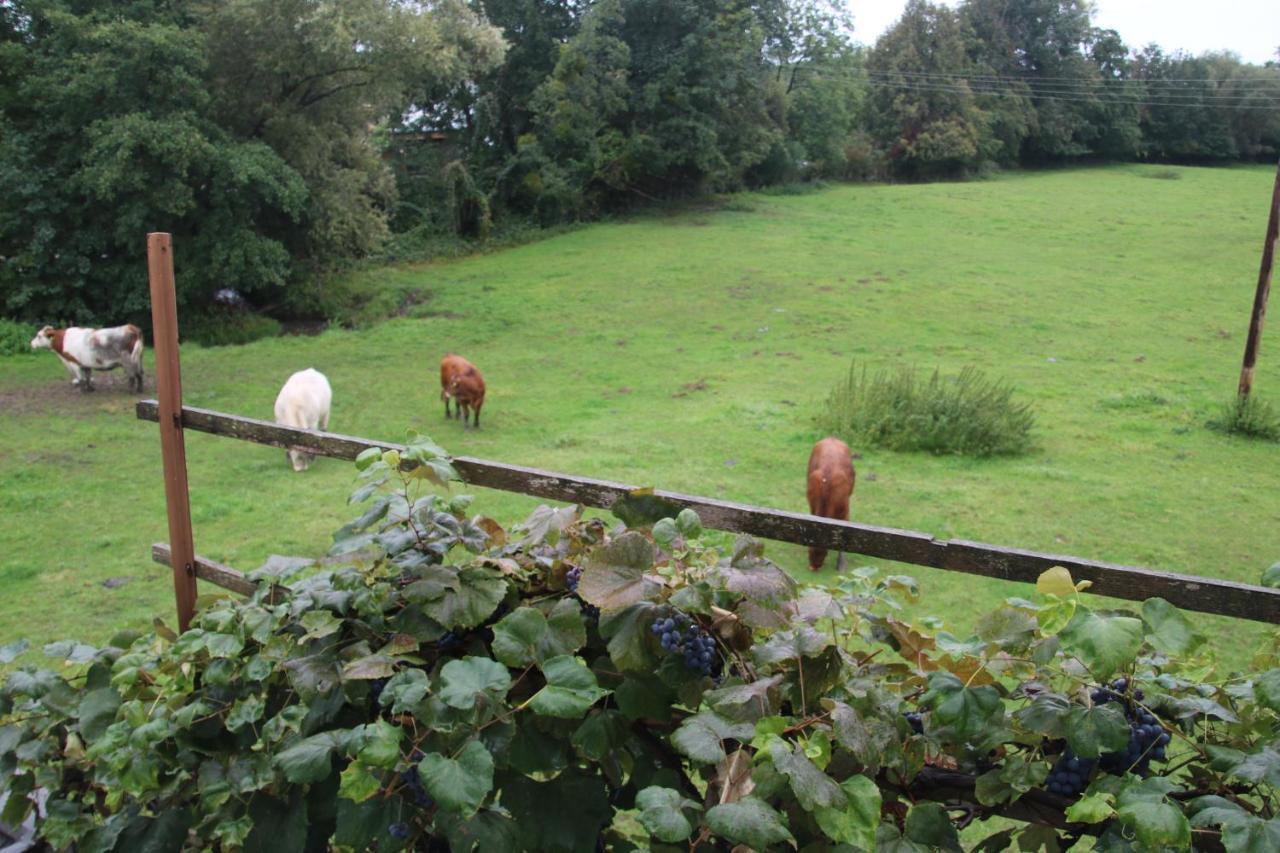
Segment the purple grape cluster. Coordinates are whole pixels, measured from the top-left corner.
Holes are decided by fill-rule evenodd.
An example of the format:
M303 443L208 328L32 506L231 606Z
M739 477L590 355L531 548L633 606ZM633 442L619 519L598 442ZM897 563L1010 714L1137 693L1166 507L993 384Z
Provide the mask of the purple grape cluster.
M583 570L579 567L575 566L566 573L565 580L567 589L572 593L576 594Z
M663 650L673 654L683 654L685 663L688 668L707 676L713 676L720 668L721 662L718 656L714 639L696 623L681 614L674 616L660 617L651 625L651 632L659 637Z
M1132 771L1141 775L1145 774L1152 760L1162 762L1166 760L1166 748L1172 737L1154 715L1135 703L1143 701L1144 695L1140 689L1135 689L1130 696L1128 678L1117 678L1109 687L1101 687L1091 692L1091 700L1096 704L1104 704L1114 700L1122 703L1130 726L1130 737L1125 749L1101 755L1100 766L1106 771L1119 774Z
M426 809L434 805L434 801L424 788L416 765L412 765L400 773L400 779L404 786L404 791L412 802L421 808Z
M918 712L904 712L904 716L909 725L914 733L920 735L924 734L922 715Z
M1074 797L1085 791L1097 760L1079 757L1074 755L1070 747L1067 747L1051 770L1046 781L1046 789L1051 793L1066 797Z
M408 824L401 822L397 822L388 825L388 834L393 838L397 840L407 840L410 835L410 828Z

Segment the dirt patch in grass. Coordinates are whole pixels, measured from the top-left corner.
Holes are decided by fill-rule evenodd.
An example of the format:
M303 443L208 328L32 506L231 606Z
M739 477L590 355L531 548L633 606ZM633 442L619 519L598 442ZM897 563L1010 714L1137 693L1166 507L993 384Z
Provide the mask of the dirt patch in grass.
M95 374L93 380L94 391L86 393L72 386L69 379L46 383L0 390L0 415L47 415L89 418L101 415L104 402L130 409L135 401L154 391L153 381L149 376L142 395L129 389L127 377L119 370L109 374Z
M682 385L680 390L672 394L672 398L679 398L688 396L694 393L708 390L708 385L705 380L699 380L695 382Z

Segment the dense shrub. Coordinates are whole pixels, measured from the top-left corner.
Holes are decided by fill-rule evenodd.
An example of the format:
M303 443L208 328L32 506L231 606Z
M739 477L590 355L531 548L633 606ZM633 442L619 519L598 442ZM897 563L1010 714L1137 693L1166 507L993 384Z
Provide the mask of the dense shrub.
M34 352L30 345L32 339L38 329L34 324L23 324L0 317L0 355L14 355Z
M1034 419L1029 405L1014 401L1012 387L990 379L974 367L967 368L954 377L943 377L937 369L924 382L912 367L880 372L869 376L866 369L858 370L856 364L830 395L818 423L824 430L860 443L901 451L924 451L937 454L960 454L980 457L1022 453L1029 450Z
M247 310L235 308L213 308L202 313L183 318L180 328L182 339L206 346L221 346L246 344L263 338L278 336L282 330L282 324L275 319Z
M1280 416L1270 404L1256 395L1236 396L1232 401L1223 405L1217 415L1209 421L1208 426L1218 431L1233 435L1270 441L1280 441Z
M624 497L614 512L634 529L582 517L577 507L541 507L511 532L468 511L469 499L421 492L421 484L457 478L442 450L421 439L402 452L367 450L355 502L367 502L361 516L341 529L323 566L277 557L253 575L262 585L248 602L205 597L191 630L122 634L102 648L65 641L44 647L58 667L16 666L0 691L0 788L9 792L4 819L15 826L34 813L36 788L49 794L34 823L54 850L316 850L586 851L597 850L960 850L957 827L1008 814L1030 824L996 826L980 849L1061 849L1089 833L1102 850L1187 849L1195 826L1203 849L1271 849L1249 841L1275 837L1276 712L1280 707L1277 647L1265 647L1248 675L1218 674L1190 620L1159 598L1126 612L1090 608L1064 568L1043 573L1033 601L1015 598L976 622L974 635L927 634L903 613L919 596L913 581L862 568L831 586L799 585L747 537L721 550L704 537L698 516L644 492ZM0 647L0 662L11 663L26 645Z

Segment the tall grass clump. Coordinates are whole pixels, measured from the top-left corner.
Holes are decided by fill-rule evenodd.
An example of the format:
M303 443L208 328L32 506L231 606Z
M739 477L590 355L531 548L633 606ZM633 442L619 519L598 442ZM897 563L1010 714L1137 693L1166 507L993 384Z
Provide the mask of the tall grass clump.
M5 318L0 318L0 355L12 355L33 353L30 343L38 329L35 325L19 323Z
M898 451L915 451L983 457L1025 453L1030 447L1035 418L1028 404L1013 401L1013 387L987 377L983 372L970 366L954 376L944 376L936 369L926 380L913 368L898 368L869 375L865 367L860 370L854 365L846 378L833 390L818 421L824 430L864 445L872 445Z
M1217 416L1207 422L1210 428L1228 434L1257 439L1280 442L1280 416L1270 404L1254 395L1236 397L1231 401L1222 406Z

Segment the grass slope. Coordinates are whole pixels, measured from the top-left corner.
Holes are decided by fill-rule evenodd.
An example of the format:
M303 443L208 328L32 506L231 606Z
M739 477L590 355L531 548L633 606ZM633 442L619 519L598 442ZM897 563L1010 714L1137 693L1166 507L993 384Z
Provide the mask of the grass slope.
M399 296L409 315L363 331L270 340L243 347L183 351L187 403L269 418L275 393L289 373L312 365L329 375L335 393L333 430L398 441L409 426L427 432L454 452L789 509L804 510L803 476L817 407L854 358L873 367L903 363L954 371L971 364L1012 382L1040 414L1036 452L1023 458L980 462L862 450L853 515L869 523L1253 582L1278 554L1280 447L1228 438L1202 428L1212 410L1233 392L1251 299L1271 175L1268 169L1177 169L1177 180L1153 180L1156 170L1120 167L1015 175L969 184L840 187L802 196L748 195L711 209L598 225L504 252L451 262L365 272L355 284ZM0 358L0 637L103 639L114 628L172 616L171 584L164 570L147 562L148 545L166 538L158 440L153 426L132 419L132 398L118 388L80 397L51 356ZM192 434L188 444L197 551L247 570L272 553L318 554L351 513L344 503L354 470L324 459L302 476L287 469L283 452ZM464 353L484 369L489 388L482 432L467 433L441 417L436 364L445 350ZM925 591L921 612L941 613L967 632L976 613L1023 586L913 568ZM1261 636L1258 626L1206 618L1205 626L1237 655ZM510 522L536 501L492 492L480 495L476 508ZM774 544L769 553L798 574L806 572L801 548ZM1280 381L1264 355L1257 383L1263 393ZM129 578L121 587L104 589L107 578Z

